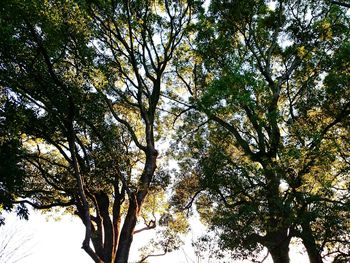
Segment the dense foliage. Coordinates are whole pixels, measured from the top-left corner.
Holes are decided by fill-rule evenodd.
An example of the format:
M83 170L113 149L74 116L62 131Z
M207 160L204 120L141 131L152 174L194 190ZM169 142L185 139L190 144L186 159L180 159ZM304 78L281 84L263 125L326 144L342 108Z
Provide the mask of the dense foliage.
M219 237L218 248L232 257L256 259L263 249L267 249L275 263L289 261L288 253L292 238L298 238L305 247L311 262L318 263L328 257L337 262L346 262L350 259L349 214L350 210L349 179L350 52L348 7L346 3L333 1L263 0L231 1L164 1L36 0L32 1L4 0L0 8L0 203L3 210L15 209L20 216L27 218L26 204L38 209L62 207L79 216L86 229L83 248L95 262L127 262L134 234L159 226L161 238L142 250L142 262L154 255L161 255L180 247L179 233L185 233L189 227L182 210L195 207L204 223ZM170 159L173 153L178 159L179 170L171 172L159 160L163 152ZM174 145L170 151L160 152L159 148L166 148L173 133ZM200 240L218 240L210 234ZM168 195L172 195L171 203L165 202ZM225 253L210 254L224 258Z
M349 257L349 154L348 147L350 103L349 96L349 16L343 6L325 1L253 1L212 1L207 13L203 14L199 22L195 54L196 58L182 67L195 67L188 77L196 80L193 85L188 85L192 95L189 101L191 105L179 136L180 145L177 149L184 177L178 181L174 202L186 207L195 201L198 210L202 217L221 237L221 248L234 251L237 258L256 257L263 248L267 248L275 262L289 262L288 252L291 238L301 238L311 262L322 262L323 257L331 256L337 262L347 261ZM184 188L193 192L190 196Z
M86 228L83 248L95 262L127 262L134 234L141 231L135 229L137 221L144 218L147 210L141 211L142 205L151 206L146 194L162 196L168 181L166 172L156 165L158 153L155 145L161 136L160 96L167 69L175 50L181 43L186 27L191 23L191 3L144 1L11 1L2 1L0 21L1 32L0 55L0 85L4 95L1 120L10 131L4 131L4 139L11 137L1 145L2 169L6 170L2 188L10 194L3 207L9 210L13 204L28 204L38 209L46 209L54 207L65 207L80 217ZM155 228L156 219L145 220L145 230ZM154 204L156 208L149 210L155 215L158 204ZM2 158L6 156L11 156L10 163ZM167 250L171 250L177 243L172 246L168 245Z

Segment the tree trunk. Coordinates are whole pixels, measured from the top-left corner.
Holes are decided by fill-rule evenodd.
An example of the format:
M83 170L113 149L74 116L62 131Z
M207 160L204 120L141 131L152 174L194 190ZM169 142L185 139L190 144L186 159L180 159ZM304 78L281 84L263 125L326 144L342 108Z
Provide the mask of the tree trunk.
M302 226L302 236L301 234L302 241L305 247L306 248L310 263L323 263L323 260L318 247L315 240L311 229L309 223L304 223Z
M323 260L318 250L312 245L310 246L304 242L304 244L305 248L306 248L310 263L323 263Z
M98 192L100 193L95 194L99 210L99 213L102 219L103 228L104 230L103 234L104 238L103 242L104 258L103 256L104 262L114 262L115 246L115 233L114 235L115 230L109 214L109 198L107 194L103 192Z
M158 153L152 145L150 150L146 154L146 162L145 166L144 171L140 179L140 184L137 193L133 194L129 193L129 205L128 212L124 221L122 229L120 234L118 246L115 261L110 263L127 263L132 242L138 214L139 212L145 197L146 197L150 183L153 177L156 166L157 155ZM153 141L153 134L152 136L152 143ZM109 263L108 261L104 263Z
M289 242L287 243L286 241L286 244L283 244L279 245L269 248L268 249L272 257L274 263L288 263L290 262L289 255Z
M116 257L115 259L115 263L127 263L128 261L129 254L131 245L133 240L133 233L136 225L137 219L137 204L135 199L133 200L129 200L129 205L128 212L124 221L119 240Z
M280 229L277 229L273 232L266 235L268 241L265 244L268 249L268 250L272 257L274 263L288 263L290 262L289 255L289 246L291 238L288 233L288 228L284 228Z

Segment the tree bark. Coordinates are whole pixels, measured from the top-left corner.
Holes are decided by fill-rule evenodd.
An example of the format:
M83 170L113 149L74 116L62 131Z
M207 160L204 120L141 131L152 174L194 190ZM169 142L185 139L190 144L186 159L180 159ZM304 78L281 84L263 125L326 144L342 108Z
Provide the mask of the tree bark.
M284 242L281 244L268 248L269 251L272 257L274 263L288 263L290 262L289 255L289 240L288 242Z
M290 262L289 255L289 246L291 238L289 234L288 233L288 228L280 228L282 229L278 229L272 233L269 234L268 233L266 237L268 241L264 244L268 249L268 250L272 257L274 263L288 263Z
M306 248L310 263L323 263L323 260L318 247L315 240L310 226L309 223L304 223L302 226L302 231L301 235L302 241L305 247Z
M129 200L130 204L129 205L128 212L123 225L120 236L119 241L117 252L115 260L116 263L127 263L128 261L129 254L131 245L133 240L133 233L136 225L137 219L137 204L135 199L133 200Z
M99 192L98 194L95 194L100 214L102 218L103 227L104 231L104 238L103 245L104 255L104 262L114 262L115 240L114 230L115 231L113 224L109 215L109 199L107 194L103 192Z

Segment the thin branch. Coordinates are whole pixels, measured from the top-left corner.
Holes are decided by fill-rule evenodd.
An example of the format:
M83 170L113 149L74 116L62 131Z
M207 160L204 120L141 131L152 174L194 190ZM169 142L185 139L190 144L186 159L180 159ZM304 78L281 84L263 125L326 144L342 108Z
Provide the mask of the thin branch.
M247 141L243 139L243 138L236 128L237 127L235 127L217 116L209 113L208 115L209 119L212 119L223 127L227 129L229 132L233 134L236 139L238 143L245 153L247 155L254 161L258 161L258 155L251 150L249 145Z
M45 205L41 204L35 203L29 200L17 200L12 203L17 204L28 204L34 208L37 209L41 210L42 209L49 209L55 207L66 207L71 206L75 204L74 200L71 200L67 202L53 202L50 204Z
M193 196L192 196L190 201L184 206L183 210L187 210L191 208L193 204L193 203L199 194L205 190L203 189L198 190Z
M141 263L147 260L148 258L153 257L157 257L166 255L168 251L167 250L166 248L163 253L155 254L151 254L144 257L138 262Z
M113 116L117 121L125 126L129 132L134 142L138 148L144 151L146 151L146 147L140 143L136 135L136 134L130 124L125 120L119 117L115 110L114 110L112 102L107 97L107 96L100 91L98 89L98 92L102 95L108 106Z
M146 223L146 226L140 229L136 230L134 230L133 234L136 234L142 232L146 230L150 230L156 228L156 222L155 220L151 220L147 225Z

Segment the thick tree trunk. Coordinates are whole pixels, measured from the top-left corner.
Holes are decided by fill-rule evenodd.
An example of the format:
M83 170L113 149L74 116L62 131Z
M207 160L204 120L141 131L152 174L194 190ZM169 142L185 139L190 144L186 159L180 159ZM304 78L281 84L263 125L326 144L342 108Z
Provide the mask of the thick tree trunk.
M284 209L281 209L281 204L283 204L283 201L280 196L280 192L279 187L280 181L279 176L276 172L277 165L272 160L268 164L263 162L262 164L265 169L265 174L267 181L267 190L266 197L268 201L269 215L271 217L270 224L267 228L269 229L266 237L267 241L266 245L272 257L274 263L290 263L289 254L289 246L291 238L289 234L289 229L288 224L285 219L289 217L286 214Z
M283 229L278 229L271 233L266 236L268 241L265 244L268 249L268 250L272 257L274 263L288 263L290 262L289 255L289 246L291 238L288 233L288 228L281 228Z
M311 245L310 247L308 244L304 243L305 248L306 248L310 263L323 263L323 260L318 250L313 246Z
M301 234L302 241L305 247L306 248L310 263L323 263L323 260L318 247L315 240L311 229L309 224L307 223L306 223L302 225L302 236Z
M289 249L285 250L284 248L275 247L277 248L269 249L269 251L272 257L274 263L289 263L290 261L288 251L289 253Z
M117 252L115 260L115 263L127 263L128 261L129 254L131 245L133 240L133 233L136 225L137 219L137 207L136 200L131 201L130 199L129 209L122 228L119 241Z
M269 248L268 249L272 257L274 263L288 263L290 262L289 255L289 242L285 242L285 243Z
M115 230L111 219L109 213L109 198L107 194L103 192L99 192L99 193L95 195L99 209L100 215L102 219L103 229L104 229L103 236L104 238L103 243L104 257L103 255L104 262L114 262L115 248L116 243L115 242L115 233L114 235Z
M128 261L130 249L133 238L133 233L135 228L136 222L136 213L135 216L132 218L127 222L125 222L122 230L116 257L115 262L116 263L127 263Z

